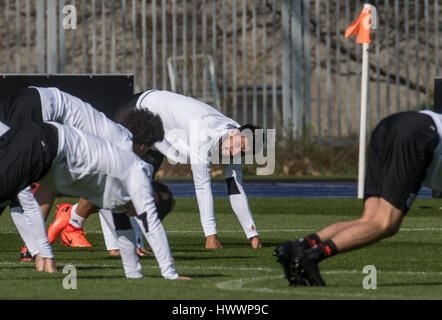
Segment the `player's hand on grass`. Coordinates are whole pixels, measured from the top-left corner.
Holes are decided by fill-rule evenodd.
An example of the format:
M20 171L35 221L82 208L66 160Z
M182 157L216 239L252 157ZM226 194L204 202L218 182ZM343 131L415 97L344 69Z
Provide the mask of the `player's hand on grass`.
M184 276L179 276L179 277L174 280L190 280L193 278Z
M142 257L146 255L152 255L152 253L148 251L144 248L138 248L138 246L136 250L138 255L138 256Z
M221 249L222 247L221 243L218 241L216 233L215 235L210 235L206 237L206 243L205 248L208 249Z
M253 237L250 240L252 248L263 248L262 243L259 237L257 236Z

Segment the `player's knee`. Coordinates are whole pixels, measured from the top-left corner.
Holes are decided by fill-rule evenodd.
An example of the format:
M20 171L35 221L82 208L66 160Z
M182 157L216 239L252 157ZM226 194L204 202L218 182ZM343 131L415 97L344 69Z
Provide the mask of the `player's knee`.
M390 222L389 221L384 229L384 231L385 237L389 237L393 236L398 233L400 226L401 225L395 222L391 221Z
M390 215L386 214L385 215L379 214L371 220L376 227L377 232L385 238L388 237L394 236L399 230L400 225L400 221L399 221Z

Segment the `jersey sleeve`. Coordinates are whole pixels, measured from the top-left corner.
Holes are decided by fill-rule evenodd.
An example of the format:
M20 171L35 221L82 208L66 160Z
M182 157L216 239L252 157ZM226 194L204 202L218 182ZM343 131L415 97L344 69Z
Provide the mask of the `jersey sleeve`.
M153 195L153 191L151 182L153 170L152 166L140 160L135 166L131 168L127 182L127 190L134 206L137 214L136 220L154 253L156 259L161 270L162 276L167 279L174 279L179 276L176 272L167 237L165 230L159 218L157 213Z

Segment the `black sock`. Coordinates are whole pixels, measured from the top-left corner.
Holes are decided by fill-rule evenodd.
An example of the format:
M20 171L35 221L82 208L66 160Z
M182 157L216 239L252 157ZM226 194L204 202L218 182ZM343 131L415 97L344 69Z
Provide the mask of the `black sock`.
M320 239L317 234L310 234L312 235L305 236L305 237L298 240L299 242L304 248L309 249L321 243L322 243Z
M335 244L332 240L328 240L324 242L317 245L309 250L308 249L308 254L310 258L318 262L326 258L328 258L336 254L337 254L337 248Z

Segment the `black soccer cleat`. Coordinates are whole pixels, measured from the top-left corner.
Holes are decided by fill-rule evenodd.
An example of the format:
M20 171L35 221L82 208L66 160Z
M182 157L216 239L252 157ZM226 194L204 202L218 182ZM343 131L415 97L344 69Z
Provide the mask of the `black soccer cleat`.
M307 282L295 268L293 263L295 258L296 257L302 254L303 250L302 246L296 241L290 241L278 245L272 254L278 258L277 262L279 262L283 267L285 277L289 282L289 286L307 286Z
M297 277L302 279L307 282L311 286L326 286L326 284L322 277L318 266L318 262L317 262L309 257L307 252L305 251L293 259L290 267L293 273L296 273Z
M26 246L25 246L21 249L20 256L20 260L23 261L32 261L33 259L33 258Z

